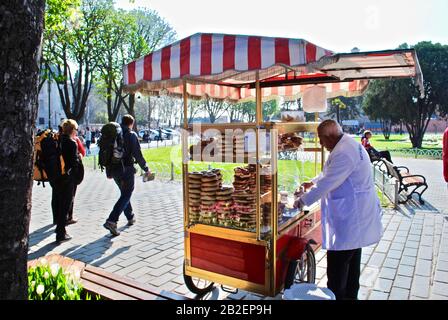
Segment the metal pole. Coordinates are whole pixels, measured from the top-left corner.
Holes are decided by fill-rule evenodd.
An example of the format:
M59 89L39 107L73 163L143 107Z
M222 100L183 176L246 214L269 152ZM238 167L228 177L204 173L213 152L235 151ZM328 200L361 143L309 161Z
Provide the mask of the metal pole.
M171 160L171 181L174 181L174 164Z
M48 85L48 128L52 129L51 128L51 83L50 79L47 79Z

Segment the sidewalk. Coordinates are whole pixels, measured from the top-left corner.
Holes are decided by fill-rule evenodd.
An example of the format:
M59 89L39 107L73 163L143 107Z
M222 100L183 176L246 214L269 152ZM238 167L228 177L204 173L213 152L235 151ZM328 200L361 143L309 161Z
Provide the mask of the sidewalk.
M133 279L156 286L163 290L171 291L194 298L193 294L184 286L182 271L183 260L182 189L181 184L157 181L145 183L136 178L136 189L132 199L138 222L133 227L125 227L126 222L123 215L119 223L120 237L113 238L102 226L120 193L112 180L107 180L104 173L89 170L82 185L78 189L75 204L74 216L78 223L68 227L68 232L74 239L59 246L54 245L55 235L50 206L51 190L49 186L45 188L35 185L33 189L33 203L30 230L30 243L29 260L33 259L51 252L58 253ZM405 207L401 211L385 210L383 218L385 229L383 240L376 246L363 249L360 299L448 299L448 218L442 214L427 199L427 204L420 208L415 202ZM218 288L203 299L264 299L264 297L241 291L237 294L230 295ZM321 251L316 254L318 259L317 282L320 286L326 286L326 265L325 252ZM445 205L441 210L446 210L448 205L438 201L436 205ZM426 191L424 199L428 196L431 191ZM433 163L428 166L434 170Z

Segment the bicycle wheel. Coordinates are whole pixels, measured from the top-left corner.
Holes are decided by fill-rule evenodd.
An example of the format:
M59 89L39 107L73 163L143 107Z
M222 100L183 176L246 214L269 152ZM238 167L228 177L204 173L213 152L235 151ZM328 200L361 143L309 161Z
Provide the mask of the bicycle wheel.
M314 252L311 246L307 244L306 248L300 259L295 261L291 261L288 267L287 273L285 281L285 289L289 289L292 284L299 283L315 283L316 275L316 262Z
M185 265L184 263L183 271L183 275L185 284L190 291L198 295L204 295L212 291L214 286L214 282L212 282L198 278L192 277L185 274Z

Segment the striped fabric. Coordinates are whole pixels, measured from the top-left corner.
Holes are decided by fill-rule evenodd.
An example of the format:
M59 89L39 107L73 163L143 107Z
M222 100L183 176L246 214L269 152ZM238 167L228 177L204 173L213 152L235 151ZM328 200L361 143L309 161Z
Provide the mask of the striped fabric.
M183 79L188 79L187 92L190 96L202 97L206 95L218 99L240 100L255 97L254 89L234 87L228 85L241 85L253 83L257 78L262 80L293 72L297 76L318 71L315 67L323 57L331 57L334 53L304 40L298 39L276 38L253 36L215 34L203 34L199 33L174 43L128 64L124 69L124 79L125 89L131 92L139 91L150 94L159 94L162 90L169 93L179 95L183 94ZM287 97L291 97L301 93L307 86L288 86L263 89L263 96L281 95ZM341 92L351 84L340 83L337 92ZM352 84L352 88L363 89L362 83L357 81Z

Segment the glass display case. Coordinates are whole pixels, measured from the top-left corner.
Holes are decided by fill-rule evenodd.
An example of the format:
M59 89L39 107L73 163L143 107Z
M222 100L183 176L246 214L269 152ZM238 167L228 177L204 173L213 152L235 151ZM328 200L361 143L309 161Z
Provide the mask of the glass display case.
M317 144L316 137L317 123L299 123L265 122L259 127L249 124L234 123L213 125L207 124L196 124L188 127L188 146L185 150L184 159L188 174L185 175L186 185L185 202L188 209L187 223L189 227L199 224L237 230L257 235L257 239L267 239L274 228L280 232L289 226L309 210L301 211L294 209L295 194L301 183L308 181L320 172L324 157L323 149ZM274 227L272 223L272 217L276 217Z

